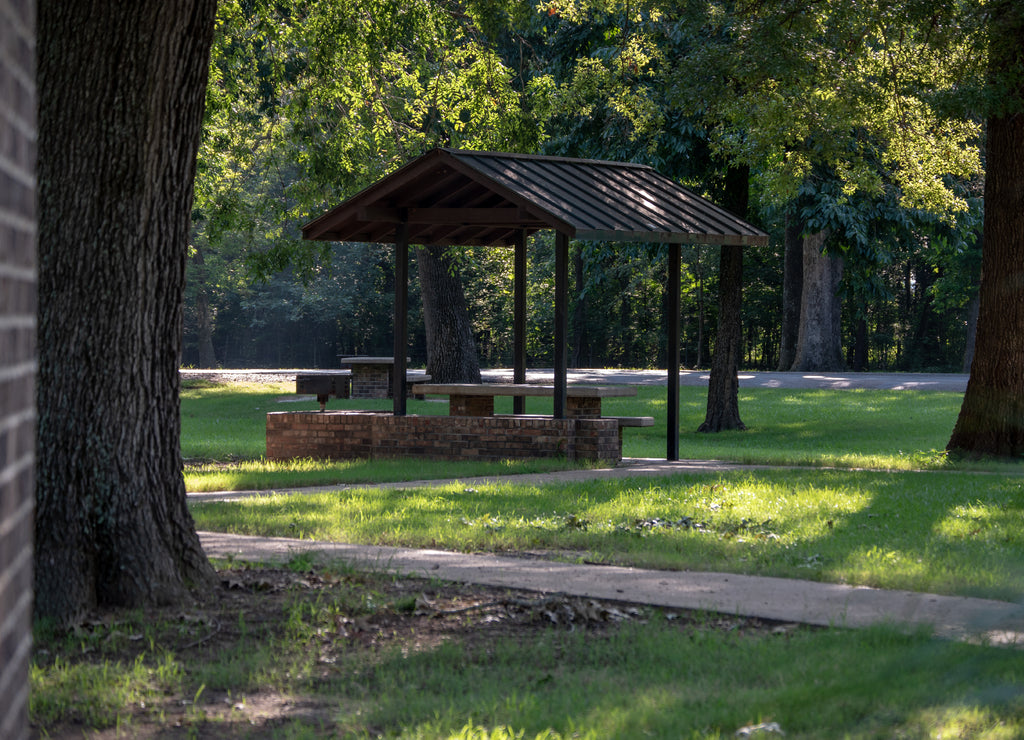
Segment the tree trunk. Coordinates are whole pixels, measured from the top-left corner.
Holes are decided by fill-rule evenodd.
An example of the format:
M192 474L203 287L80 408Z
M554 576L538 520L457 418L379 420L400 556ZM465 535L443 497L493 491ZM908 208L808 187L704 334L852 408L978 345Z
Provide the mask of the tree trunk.
M784 264L782 320L778 371L787 371L791 369L795 360L799 337L800 313L803 288L803 259L802 224L794 214L787 214L784 241Z
M719 316L718 331L711 366L705 420L698 429L699 433L746 429L739 415L738 402L738 369L740 358L742 334L742 303L743 247L735 245L722 245L721 250L719 276ZM725 207L741 218L746 216L749 187L749 170L745 167L730 167L727 174Z
M864 318L858 318L855 322L855 333L851 365L853 370L857 372L864 372L868 370L868 359L869 349L867 320Z
M792 367L793 371L837 371L843 369L841 334L841 305L837 292L842 276L843 258L821 251L829 233L824 231L803 237L803 285L797 353Z
M570 362L570 367L578 368L583 366L584 358L589 356L589 342L586 321L585 274L585 268L582 249L577 246L573 253L574 281L574 296L573 319L572 323L573 333L572 345L573 349Z
M975 351L978 316L980 304L978 295L974 295L968 303L967 318L966 337L962 368L962 373L970 373Z
M989 455L1014 458L1024 455L1024 274L1024 81L1024 11L1016 1L1004 0L993 7L990 28L989 62L992 78L1012 81L1001 101L1005 108L989 117L987 124L987 167L985 183L984 243L975 352L964 400L947 449L953 454L973 456Z
M418 247L416 251L423 304L427 355L427 372L435 383L479 383L481 379L479 362L462 283L455 267L442 246Z
M215 9L215 0L170 0L160 3L73 3L45 0L39 4L39 312L38 463L35 544L36 614L68 625L92 608L173 603L214 582L214 573L201 548L187 505L182 474L178 396L184 284L193 182Z
M694 368L700 368L704 366L704 359L706 355L705 348L706 337L705 336L705 318L704 281L703 266L701 258L702 249L700 245L695 245L696 256L697 292L698 313L697 320L697 343L696 358L694 364Z

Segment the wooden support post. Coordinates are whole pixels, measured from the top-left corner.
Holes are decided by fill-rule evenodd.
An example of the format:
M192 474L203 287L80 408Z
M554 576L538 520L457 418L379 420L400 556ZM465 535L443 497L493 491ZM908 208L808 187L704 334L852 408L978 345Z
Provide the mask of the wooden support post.
M525 230L519 230L514 247L514 316L513 357L513 383L522 384L526 382L526 236ZM513 401L513 414L525 414L525 396L514 396Z
M409 254L408 235L409 231L407 221L401 220L396 227L394 315L394 359L392 381L393 411L395 416L403 416L407 414L407 392L406 388L407 360L408 276Z
M679 459L679 428L680 344L680 323L681 303L680 296L681 248L679 244L669 244L669 255L667 280L668 296L667 336L668 340L667 417L667 460L674 461Z
M561 419L566 418L567 380L568 301L568 265L569 235L560 231L556 233L555 262L555 287L554 366L554 418Z

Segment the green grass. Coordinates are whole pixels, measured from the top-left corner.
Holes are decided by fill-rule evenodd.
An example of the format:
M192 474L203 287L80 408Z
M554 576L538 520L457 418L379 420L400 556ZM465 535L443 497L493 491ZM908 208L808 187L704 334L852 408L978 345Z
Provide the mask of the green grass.
M260 459L221 463L194 463L185 468L186 487L189 492L239 491L357 484L380 483L417 479L428 480L455 478L469 478L485 475L508 475L545 472L591 466L584 461L570 465L559 459L507 460L490 462L418 460L412 465L409 460L393 459L336 461L320 461L308 459L285 461L271 461Z
M199 529L238 533L477 552L548 551L559 557L644 567L719 571L810 579L840 583L1016 600L1024 593L1024 480L989 474L770 470L546 485L454 485L397 490L365 488L304 495L281 495L192 506Z
M685 634L662 622L628 626L610 639L584 633L554 634L525 645L499 639L491 648L471 652L449 645L425 654L386 656L381 665L354 670L367 681L365 691L377 697L367 721L390 730L386 736L398 738L648 738L730 738L741 727L773 720L789 738L969 737L1016 738L1024 731L1024 703L1019 692L1021 678L1020 657L981 648L932 643L923 636L902 637L881 628L858 633L804 632L788 637L749 637L712 632Z
M69 656L33 666L32 718L37 729L72 720L77 728L118 728L130 738L137 723L160 727L166 702L190 707L185 716L175 714L181 736L352 738L511 740L515 738L626 740L637 738L731 738L740 727L772 721L791 739L846 738L1018 738L1024 735L1024 668L1018 651L934 640L923 630L906 635L884 626L860 630L799 628L757 629L731 617L647 610L615 627L539 628L528 640L505 636L486 620L469 623L476 639L462 639L456 629L447 640L361 649L337 635L338 619L387 625L389 614L408 611L406 595L388 600L384 574L329 575L340 585L313 598L291 596L280 621L247 621L244 612L219 630L232 636L215 659L196 653L182 626L137 615L65 638L60 650ZM261 696L281 697L299 709L313 701L328 711L318 720L299 710L256 730L243 719L215 719L214 704L258 702ZM137 660L120 663L113 659L137 633L148 650ZM99 669L85 658L98 655Z
M291 712L253 736L495 740L593 738L730 738L740 727L775 721L788 738L1024 738L1024 667L1018 651L932 639L925 631L814 629L748 630L725 615L675 615L648 609L643 618L610 629L542 630L526 638L487 633L489 621L471 620L443 641L360 648L338 636L339 620L411 609L409 591L389 602L374 573L334 575L342 590L295 601L277 620L251 620L240 610L231 625L154 622L145 616L59 637L37 628L30 711L35 728L117 729L130 737L133 721L160 726L169 701L185 733L247 734L245 719L213 712L214 704L271 695L299 707L310 696L331 714L315 719ZM749 390L741 392L741 411L749 432L703 436L692 432L703 416L704 390L683 388L681 456L810 467L546 485L453 484L400 490L369 487L191 505L199 529L485 552L531 550L559 558L674 569L713 570L1016 600L1024 595L1024 480L1021 465L984 463L958 469L940 455L960 404L958 393ZM498 462L460 473L448 462L433 468L419 460L326 464L303 461L276 468L262 459L265 412L282 408L317 408L315 402L293 403L287 386L189 387L183 399L183 453L191 461L189 488L272 488L309 483L377 481L512 472L513 466ZM662 427L626 431L626 456L664 457L664 389L641 389L639 399L611 399L608 414L656 416ZM214 655L196 651L203 636L231 632L234 643ZM445 413L445 404L409 401L412 413ZM542 414L545 405L534 400L528 411ZM296 571L308 571L309 561L294 561Z
M942 452L959 411L962 394L912 391L857 391L753 389L740 391L740 410L748 431L705 435L694 431L703 419L706 397L705 388L681 388L680 415L680 456L685 459L714 459L745 463L909 470L914 469L981 469L1024 473L1024 465L991 462L951 464ZM265 421L267 411L319 409L315 400L297 400L290 385L206 384L192 381L182 392L182 450L187 462L186 484L189 491L243 490L531 472L580 467L578 463L561 460L453 463L434 461L351 461L335 464L303 462L275 463L265 460ZM636 398L606 398L603 408L608 415L655 417L655 427L625 430L623 455L627 457L665 458L666 389L659 387L640 387ZM408 411L414 414L447 414L446 401L409 399ZM390 401L330 400L329 408L390 409ZM527 413L551 413L551 400L527 398ZM511 413L511 398L497 398L496 412Z

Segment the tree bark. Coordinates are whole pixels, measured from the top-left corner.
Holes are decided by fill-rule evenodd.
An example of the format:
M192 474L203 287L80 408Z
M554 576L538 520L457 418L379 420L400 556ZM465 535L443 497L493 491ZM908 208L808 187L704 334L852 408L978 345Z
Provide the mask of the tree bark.
M987 167L985 184L984 243L975 352L965 396L947 450L955 455L1017 458L1024 453L1024 80L1024 9L1016 2L1005 0L993 5L990 26L989 62L992 79L1005 82L1005 91L1001 97L1002 109L987 118Z
M855 334L852 355L851 367L856 372L864 372L868 370L869 338L867 320L864 318L858 318L855 322Z
M478 354L475 344L462 282L445 248L434 246L416 248L416 252L423 304L427 355L427 372L435 383L479 383L481 378Z
M577 246L572 255L573 263L574 292L572 346L572 353L570 361L570 367L578 368L583 367L584 357L589 357L589 340L586 321L586 299L584 294L585 282L585 268L582 249Z
M842 277L843 263L842 258L822 251L829 232L823 231L803 237L803 284L797 352L792 367L794 371L836 371L844 368L841 340L841 305L837 292Z
M714 432L747 429L740 417L738 406L738 368L741 355L742 319L743 246L723 245L721 249L719 276L719 323L710 373L705 421L698 427L698 432ZM745 167L731 167L727 173L725 207L741 218L746 216L749 187L749 169Z
M795 360L799 337L800 313L803 288L803 257L802 224L794 214L787 214L784 241L784 260L782 320L778 371L787 371L791 369Z
M975 351L978 315L980 304L979 298L976 294L968 303L967 312L967 326L965 346L962 365L962 373L970 373Z
M186 505L180 450L179 375L185 273L193 182L215 9L215 0L170 0L160 3L69 3L47 0L39 3L39 315L38 462L35 543L35 606L37 615L68 625L93 608L174 603L215 580Z

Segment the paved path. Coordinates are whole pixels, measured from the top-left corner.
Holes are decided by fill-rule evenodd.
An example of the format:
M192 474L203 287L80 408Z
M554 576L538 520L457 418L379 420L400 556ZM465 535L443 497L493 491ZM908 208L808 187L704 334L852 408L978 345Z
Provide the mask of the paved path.
M202 532L199 536L208 555L270 562L283 561L302 553L314 553L323 562L339 558L360 567L452 581L638 603L671 608L708 611L825 626L860 627L882 623L898 625L931 625L938 636L951 639L981 641L999 645L1024 646L1024 605L997 601L856 587L799 580L729 574L650 570L602 565L570 564L539 559L347 544Z
M965 392L968 375L944 373L811 373L789 372L739 372L739 387L791 388L798 389L848 389L921 390ZM650 385L667 385L667 372L663 370L580 369L567 371L569 382ZM680 386L707 386L710 372L683 370L680 374ZM482 371L484 382L512 382L512 369L495 369ZM553 369L538 369L527 371L527 382L553 382Z

